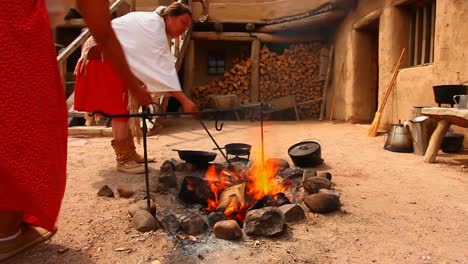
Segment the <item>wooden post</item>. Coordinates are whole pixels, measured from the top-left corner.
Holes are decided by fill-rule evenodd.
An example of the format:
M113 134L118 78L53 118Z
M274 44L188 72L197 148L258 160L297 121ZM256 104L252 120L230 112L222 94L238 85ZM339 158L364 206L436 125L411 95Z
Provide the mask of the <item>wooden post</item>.
M251 70L250 91L250 103L254 103L258 102L259 98L259 94L260 74L260 47L261 45L260 40L256 39L252 41L251 56Z
M190 40L190 42L187 55L186 56L184 66L184 81L183 90L185 94L188 98L191 98L192 90L194 81L195 59L195 44L194 40Z
M180 47L180 37L176 37L175 39L174 54L176 58L179 57Z
M325 109L326 102L326 98L328 93L328 87L330 86L331 80L331 70L333 62L334 56L334 45L331 45L328 58L327 72L326 77L325 83L322 94L322 99L320 113L319 120L323 120Z
M66 59L62 61L61 61L59 65L60 72L63 88L64 86L65 93L67 93L67 61Z
M441 146L444 137L448 130L450 126L451 125L449 121L445 120L440 120L430 140L424 159L425 162L430 163L434 163L438 152Z

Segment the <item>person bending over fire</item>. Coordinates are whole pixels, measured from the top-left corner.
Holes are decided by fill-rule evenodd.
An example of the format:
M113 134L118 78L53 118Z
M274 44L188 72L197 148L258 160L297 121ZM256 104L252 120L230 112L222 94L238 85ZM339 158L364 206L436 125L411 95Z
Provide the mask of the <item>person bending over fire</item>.
M170 52L169 39L177 37L184 33L191 23L192 19L190 8L180 3L176 2L166 7L160 7L153 12L133 12L113 20L112 26L124 50L131 69L136 79L151 92L158 93L167 93L177 99L182 105L185 111L198 111L196 105L183 94L175 67L174 59ZM94 39L90 38L85 43L80 60L75 70L76 77L75 96L75 110L90 112L101 110L109 114L125 114L137 111L139 106L134 105L123 82L118 74L111 66L108 61L109 57L102 53L101 47L95 44ZM111 143L116 155L116 167L119 171L129 173L144 173L143 157L136 152L133 136L138 134L139 122L137 126L129 125L129 118L113 118L112 124L113 139ZM147 160L153 161L154 157Z

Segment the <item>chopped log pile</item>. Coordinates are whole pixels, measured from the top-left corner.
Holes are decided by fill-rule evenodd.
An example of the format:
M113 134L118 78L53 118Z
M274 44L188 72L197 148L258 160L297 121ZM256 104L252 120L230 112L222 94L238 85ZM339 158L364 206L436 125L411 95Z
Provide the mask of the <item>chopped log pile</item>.
M218 80L212 81L209 84L196 87L193 89L192 94L194 100L197 104L203 108L207 106L209 96L230 94L234 94L238 96L244 104L249 102L249 89L250 77L251 61L249 57L245 59L234 59L236 60L232 63L236 64L229 70L224 72L223 77Z
M260 64L260 100L266 101L289 95L295 95L297 104L303 102L321 98L324 82L320 80L319 74L320 70L320 52L322 45L318 43L312 43L310 44L300 44L292 45L280 55L270 51L264 46L261 51ZM320 110L320 102L316 103L306 103L298 106L301 116L311 116L318 117Z
M289 95L295 95L298 106L301 116L306 117L318 117L320 110L320 101L316 102L300 104L300 103L321 98L324 81L320 79L320 51L323 45L319 43L309 43L305 44L292 44L280 54L270 50L265 44L260 52L260 84L259 97L261 101L267 101ZM210 82L209 84L195 87L192 92L193 99L202 107L206 107L210 96L230 94L235 94L241 99L241 103L249 103L249 87L251 72L251 62L250 58L241 58L234 62L234 66L225 72L222 78Z

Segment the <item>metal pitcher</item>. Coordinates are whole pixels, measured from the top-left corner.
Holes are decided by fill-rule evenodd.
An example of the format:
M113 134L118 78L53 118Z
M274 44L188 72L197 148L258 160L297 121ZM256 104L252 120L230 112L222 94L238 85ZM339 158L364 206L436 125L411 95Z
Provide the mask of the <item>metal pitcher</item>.
M384 149L394 152L410 153L413 152L413 146L412 137L409 129L407 124L403 124L399 123L400 124L393 124L391 130L388 132L388 136L384 145Z
M468 109L468 95L454 95L453 98L454 102L458 104L458 109ZM459 98L457 101L456 98Z
M419 155L425 155L429 142L431 136L435 128L434 122L429 117L425 116L419 116L410 120L411 124L411 133L413 140L413 150L414 154Z

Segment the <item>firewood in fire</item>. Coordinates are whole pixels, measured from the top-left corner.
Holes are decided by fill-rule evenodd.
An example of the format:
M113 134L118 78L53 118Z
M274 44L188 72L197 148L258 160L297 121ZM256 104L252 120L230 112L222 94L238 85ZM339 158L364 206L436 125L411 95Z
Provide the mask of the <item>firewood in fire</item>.
M246 208L248 204L249 200L245 193L246 183L235 185L228 188L222 192L220 197L218 206L216 210L223 212L227 216L231 216L236 214L240 212Z
M278 193L274 195L267 195L265 196L261 199L255 202L255 204L248 210L253 210L262 208L267 207L272 207L270 206L278 207L286 204L290 204L291 203L284 193Z

